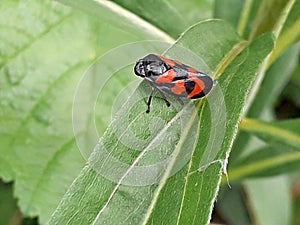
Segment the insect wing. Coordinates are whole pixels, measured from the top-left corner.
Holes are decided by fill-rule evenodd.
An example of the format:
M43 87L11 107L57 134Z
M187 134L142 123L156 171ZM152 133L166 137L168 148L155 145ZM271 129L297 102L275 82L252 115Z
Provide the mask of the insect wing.
M168 93L177 97L182 97L191 99L195 99L203 97L208 94L211 89L213 85L213 81L211 77L202 73L198 72L197 73L187 72L184 68L179 70L175 68L166 72L168 73L163 74L157 78L154 82L157 88L162 91Z
M186 81L186 88L188 95L187 97L191 99L195 99L204 97L206 95L210 92L212 88L214 83L212 78L211 77L207 75L202 73L198 73L194 74L195 73L189 73L188 78Z

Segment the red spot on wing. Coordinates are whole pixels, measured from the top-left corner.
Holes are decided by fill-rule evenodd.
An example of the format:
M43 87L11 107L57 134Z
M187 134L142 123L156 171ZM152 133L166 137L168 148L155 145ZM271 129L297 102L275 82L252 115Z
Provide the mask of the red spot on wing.
M191 81L192 80L195 84L193 91L188 94L188 97L191 98L196 95L201 93L204 89L205 88L205 84L202 80L197 77L190 74L189 73L188 77Z
M176 62L175 64L174 60L169 59L165 57L161 56L158 55L158 57L170 66L172 67L175 66Z
M186 92L186 90L184 80L179 80L175 82L175 84L171 89L172 93L177 94L175 95L180 95L181 93Z
M176 72L172 69L167 71L166 72L158 77L155 81L155 83L159 84L164 83L168 83L173 81L176 75Z

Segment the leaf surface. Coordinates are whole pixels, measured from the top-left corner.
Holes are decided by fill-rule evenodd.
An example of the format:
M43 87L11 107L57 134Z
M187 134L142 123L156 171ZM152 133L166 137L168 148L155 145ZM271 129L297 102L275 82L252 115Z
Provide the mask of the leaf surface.
M173 47L166 52L167 57L181 56L180 60L187 64L194 65L193 57L176 52L176 46L182 46L190 50L204 61L207 66L216 77L220 77L217 84L206 100L187 103L183 108L171 98L172 108L167 108L163 100L155 98L152 105L152 110L150 114L145 114L145 102L141 100L147 98L148 86L143 82L119 111L99 142L89 160L89 164L83 169L68 191L50 220L48 224L155 224L159 223L178 224L208 224L212 209L217 193L221 175L229 153L231 145L237 131L237 125L241 117L243 105L246 100L248 91L251 87L257 70L264 59L273 48L273 39L271 34L263 35L248 46L243 42L229 25L217 19L197 24L185 32ZM226 113L224 122L220 112L220 106L226 106ZM214 125L217 121L221 126L224 132L218 133L219 127ZM174 157L167 158L171 152ZM223 138L219 138L218 134L223 134ZM153 164L157 170L151 170ZM122 126L125 122L129 126ZM190 115L185 117L180 115Z
M137 40L132 36L114 28L97 23L86 15L54 2L34 2L2 1L0 8L0 38L0 109L0 175L6 181L14 181L14 195L18 200L18 205L25 216L39 216L40 223L45 223L59 202L66 190L82 168L85 162L76 145L72 125L72 105L76 87L85 70L94 59L95 55L100 54L119 44ZM109 32L116 38L108 40L103 37ZM112 95L106 98L111 99ZM99 42L103 43L100 47Z

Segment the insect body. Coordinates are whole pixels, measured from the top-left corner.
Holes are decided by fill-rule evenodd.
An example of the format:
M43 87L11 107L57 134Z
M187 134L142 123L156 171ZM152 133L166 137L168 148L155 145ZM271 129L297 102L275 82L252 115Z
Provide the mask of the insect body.
M147 103L148 107L146 113L150 113L150 107L153 93L155 89L160 93L168 106L171 106L164 93L167 93L176 97L181 98L195 99L203 97L209 93L213 86L213 79L209 76L201 72L178 61L169 59L165 57L158 55L153 54L149 54L137 62L134 68L135 74L147 80L151 88L151 92Z

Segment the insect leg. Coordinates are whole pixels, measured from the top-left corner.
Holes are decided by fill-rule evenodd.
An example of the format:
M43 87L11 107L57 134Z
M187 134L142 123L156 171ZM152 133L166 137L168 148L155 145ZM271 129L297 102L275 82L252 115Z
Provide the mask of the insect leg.
M169 107L171 105L169 101L167 99L165 95L162 91L157 88L154 87L156 86L153 86L149 81L149 83L152 89L153 88L154 88L159 92L166 103L167 107Z
M161 90L157 89L158 91L159 92L166 103L167 107L169 107L171 105L169 101L167 99L165 95Z
M150 84L151 90L148 100L147 104L147 108L146 113L149 113L150 112L150 108L153 94L154 90L154 87L151 85Z

